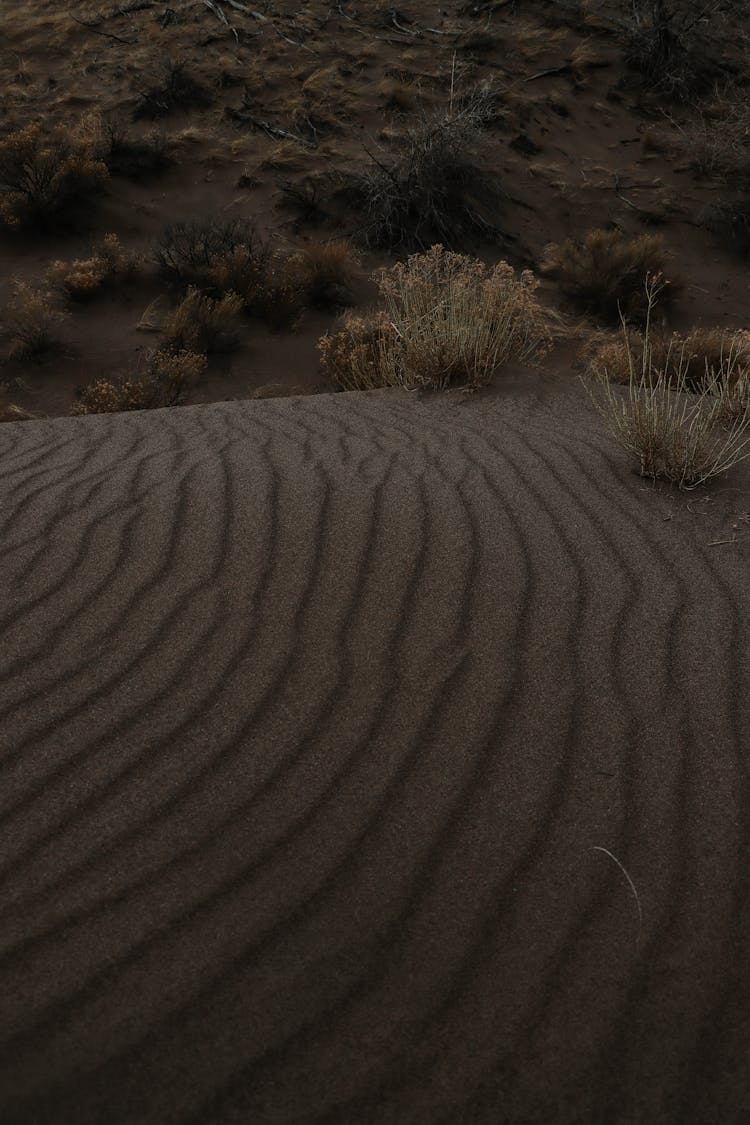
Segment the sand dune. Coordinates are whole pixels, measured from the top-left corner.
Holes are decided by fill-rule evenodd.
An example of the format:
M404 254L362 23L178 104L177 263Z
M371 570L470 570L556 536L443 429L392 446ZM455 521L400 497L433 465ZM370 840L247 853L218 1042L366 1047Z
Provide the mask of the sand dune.
M0 428L2 639L0 643L0 858L3 885L0 924L0 1116L4 1122L333 1122L740 1122L750 1106L750 940L747 757L750 735L747 545L728 529L748 505L749 473L699 495L648 486L632 472L577 393L531 380L493 396L338 395L10 425Z

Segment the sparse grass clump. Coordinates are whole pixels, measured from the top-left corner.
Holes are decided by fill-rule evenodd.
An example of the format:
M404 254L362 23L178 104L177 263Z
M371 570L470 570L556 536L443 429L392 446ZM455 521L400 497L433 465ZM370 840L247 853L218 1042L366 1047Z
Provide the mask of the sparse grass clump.
M649 318L659 286L654 281L647 286L647 321L638 356L623 320L623 346L629 359L629 376L626 390L613 386L613 375L605 361L594 365L595 384L587 387L592 403L620 445L637 460L642 477L665 479L682 487L692 487L723 473L750 454L750 381L748 369L748 334L736 334L718 368L708 368L698 389L689 374L689 356L685 349L669 349L659 362L651 347Z
M143 260L141 255L125 250L116 234L108 234L94 251L91 257L86 259L76 259L70 262L54 261L47 272L47 279L62 290L65 295L74 300L86 300L98 293L104 288L119 281L126 281L132 279L140 267Z
M407 261L380 272L376 278L385 309L370 320L349 317L339 335L322 339L323 370L340 385L399 386L410 388L444 389L453 384L473 390L489 383L496 370L510 360L526 360L543 352L551 339L546 318L535 297L537 282L528 271L517 277L511 266L502 261L491 270L479 261L434 245L428 253L412 255ZM341 378L349 355L353 371Z
M387 249L424 249L435 241L457 248L481 234L491 234L495 229L493 218L501 195L496 181L482 170L477 150L480 140L480 127L494 114L488 97L477 95L453 106L446 112L420 115L418 121L408 129L402 143L402 151L394 157L372 157L369 166L351 178L348 193L353 204L365 214L359 233L367 246Z
M197 383L206 367L207 359L205 355L185 350L176 352L159 349L151 355L147 372L143 376L117 379L98 379L79 390L78 400L70 413L78 416L82 415L152 409L175 405L180 401L186 388Z
M185 350L202 353L229 351L238 346L238 319L243 309L243 300L238 294L230 292L217 299L210 298L195 288L190 288L181 302L164 320L162 330L165 347L171 351Z
M108 176L107 166L97 157L93 143L73 130L67 133L60 130L45 132L41 124L36 123L9 133L0 139L0 223L17 230L31 226L48 228L60 219L69 207L86 196L101 190Z
M59 299L55 293L46 288L39 288L22 281L14 281L13 294L8 306L5 320L10 339L9 358L19 360L36 358L62 346L61 327L69 315L59 308Z
M644 319L648 305L645 288L648 277L660 277L663 282L658 294L659 304L665 308L682 286L678 278L669 275L672 256L667 250L661 236L648 234L629 239L619 231L593 230L580 242L570 240L548 246L542 264L542 271L557 279L562 293L580 310L616 322L621 315L628 321Z

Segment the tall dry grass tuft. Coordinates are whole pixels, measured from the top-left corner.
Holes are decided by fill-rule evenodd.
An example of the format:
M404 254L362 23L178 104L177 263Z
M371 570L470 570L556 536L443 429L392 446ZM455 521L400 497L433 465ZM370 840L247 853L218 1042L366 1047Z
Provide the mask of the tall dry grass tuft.
M626 390L614 386L612 375L606 364L594 368L594 386L584 383L592 403L620 445L637 459L641 475L652 479L663 478L684 488L691 488L725 472L750 454L750 380L747 363L748 341L745 333L738 334L717 369L706 369L705 376L697 391L689 375L689 356L685 349L669 348L659 364L650 345L650 317L658 295L658 282L650 281L647 286L647 316L639 363L623 319L624 346L629 360L629 377Z
M505 261L490 269L479 261L435 246L425 253L416 255L376 275L384 310L369 319L349 317L340 334L322 339L323 371L341 385L444 389L452 384L474 390L490 382L495 372L509 360L526 360L543 353L551 340L548 318L536 300L537 280L527 271L518 276ZM349 352L351 372L341 375Z

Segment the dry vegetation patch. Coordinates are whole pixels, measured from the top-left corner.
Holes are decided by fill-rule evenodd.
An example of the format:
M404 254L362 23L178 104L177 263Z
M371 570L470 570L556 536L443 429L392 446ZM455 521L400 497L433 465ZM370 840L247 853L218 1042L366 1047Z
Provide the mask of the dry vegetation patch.
M641 476L665 479L682 487L692 487L721 474L750 455L750 333L735 333L728 341L728 350L720 355L718 366L705 366L704 375L697 387L690 366L694 358L683 341L654 351L651 344L650 317L658 290L658 283L648 285L647 319L644 334L636 343L623 320L622 348L629 366L627 388L620 387L622 357L617 355L613 373L606 354L592 365L594 380L586 386L593 405L621 446L637 459Z
M525 360L541 354L550 341L549 321L535 298L537 282L528 271L518 277L512 267L502 261L490 270L482 262L435 245L425 254L417 254L376 275L384 309L368 317L348 316L340 332L320 340L323 372L347 390L379 386L425 387L440 390L454 384L474 390L490 382L495 372L508 360Z
M108 287L120 282L133 280L145 260L142 255L125 249L116 234L111 233L105 236L89 258L70 261L54 261L45 275L51 284L60 288L65 295L74 300L86 300Z
M16 280L13 284L13 294L6 310L5 325L10 338L9 358L19 360L35 358L62 347L63 341L61 329L68 316L59 306L59 296L47 288L37 287L25 282Z
M191 287L179 305L163 320L162 331L165 347L171 351L186 351L202 353L231 351L239 345L238 321L244 306L242 298L237 293L229 292L217 299L209 297L196 288Z
M579 310L597 315L606 320L615 321L622 315L629 321L645 318L648 307L646 285L649 277L659 277L658 301L663 308L670 303L681 288L681 281L671 270L672 257L660 235L645 234L630 239L617 230L593 230L581 242L572 239L546 247L541 271L557 279L561 291Z
M86 196L101 190L108 176L107 166L98 157L90 138L61 130L45 132L41 124L34 123L0 137L0 222L11 228L23 228L34 225L47 228L61 219L69 207Z
M70 412L75 415L110 413L159 408L176 405L188 387L197 384L206 367L207 360L205 355L187 350L173 351L159 349L150 356L148 369L144 375L111 379L105 378L95 380L78 391L78 400Z
M424 249L432 242L439 241L448 246L459 248L470 238L494 233L501 193L496 178L484 168L477 150L483 125L494 115L493 100L485 91L451 103L447 111L419 114L417 121L407 129L398 155L381 157L370 153L370 164L348 179L347 193L350 200L365 215L358 234L369 247L390 249Z

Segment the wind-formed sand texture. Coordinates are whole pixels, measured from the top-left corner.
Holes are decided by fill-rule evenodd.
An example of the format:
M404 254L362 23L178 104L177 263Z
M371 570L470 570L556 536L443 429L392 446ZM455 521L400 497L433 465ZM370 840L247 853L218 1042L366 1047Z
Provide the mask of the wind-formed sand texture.
M639 479L576 391L525 375L495 397L372 392L5 425L0 430L0 588L4 591L0 640L0 857L3 885L0 918L0 1118L25 1123L308 1122L721 1123L742 1121L749 1101L750 947L747 754L750 743L746 468L698 494Z

